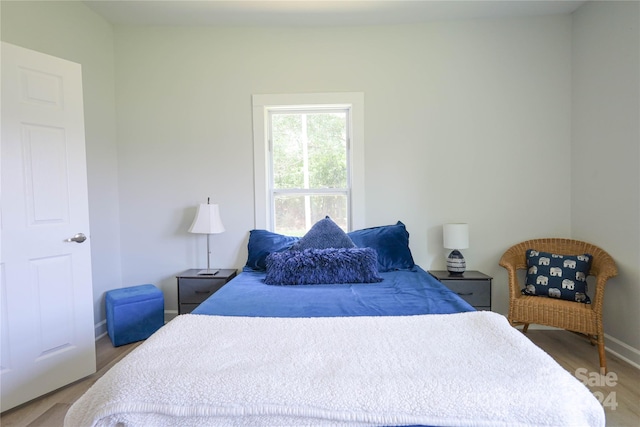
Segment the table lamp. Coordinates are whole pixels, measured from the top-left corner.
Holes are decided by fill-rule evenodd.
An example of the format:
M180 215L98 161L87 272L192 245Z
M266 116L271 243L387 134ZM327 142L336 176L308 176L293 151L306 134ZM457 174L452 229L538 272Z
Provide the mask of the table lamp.
M200 204L193 222L188 231L192 233L207 234L207 269L199 271L197 275L213 275L218 274L219 270L212 271L210 268L210 257L211 253L210 248L210 234L218 234L225 231L224 225L222 223L219 211L219 206L216 204L210 204L210 199L209 197L206 204Z
M452 251L447 258L447 269L450 275L462 275L466 268L466 263L463 256L459 250L469 248L469 235L468 224L464 223L450 223L443 226L443 235L444 247L447 249L452 249Z

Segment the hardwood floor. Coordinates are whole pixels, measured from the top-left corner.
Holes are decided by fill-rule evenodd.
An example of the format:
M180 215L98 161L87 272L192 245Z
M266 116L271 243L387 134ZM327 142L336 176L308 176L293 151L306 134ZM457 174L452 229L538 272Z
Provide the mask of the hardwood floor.
M140 344L141 342L134 343L114 348L109 338L106 335L96 341L96 364L97 372L90 376L41 397L0 414L0 426L5 427L13 426L20 427L61 427L67 411L72 404L77 399L87 390L108 370L123 357Z
M599 398L605 410L607 427L640 427L640 370L614 355L606 352L608 373L606 382L599 374L599 361L597 349L584 337L567 331L535 330L529 330L526 335L541 348L549 354L563 367L581 381L586 382L587 387Z
M601 394L607 420L607 427L640 427L640 371L612 354L607 353L609 373L609 385L593 385L588 383L600 382L597 378L589 380L589 374L594 375L599 372L599 365L597 351L586 339L567 331L531 330L526 335L536 344L553 357L562 366L579 379L585 381L592 392ZM97 372L91 376L30 402L0 414L0 424L4 427L14 426L27 427L61 427L66 413L71 404L80 396L104 373L140 343L136 343L114 348L106 335L97 341Z

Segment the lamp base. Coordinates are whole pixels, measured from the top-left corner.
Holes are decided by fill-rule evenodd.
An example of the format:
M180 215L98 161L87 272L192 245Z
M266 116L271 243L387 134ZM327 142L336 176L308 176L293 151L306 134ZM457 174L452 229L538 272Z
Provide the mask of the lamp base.
M447 259L447 270L450 275L458 276L463 275L466 269L466 263L464 258L461 253L457 250L453 250L449 255Z
M212 276L218 274L220 270L206 269L205 269L198 272L197 275L207 275Z

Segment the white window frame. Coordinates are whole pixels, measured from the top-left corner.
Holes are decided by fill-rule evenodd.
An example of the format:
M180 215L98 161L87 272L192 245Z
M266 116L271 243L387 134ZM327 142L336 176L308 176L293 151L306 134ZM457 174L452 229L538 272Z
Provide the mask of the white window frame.
M350 171L350 201L348 222L350 230L364 228L365 220L364 173L364 94L359 92L340 93L282 94L261 94L252 96L253 114L254 162L254 191L255 207L254 228L259 229L273 230L273 224L271 200L270 175L271 171L270 158L271 160L268 130L269 110L292 108L300 109L331 108L345 108L349 110L351 120L350 139L347 143L349 167Z

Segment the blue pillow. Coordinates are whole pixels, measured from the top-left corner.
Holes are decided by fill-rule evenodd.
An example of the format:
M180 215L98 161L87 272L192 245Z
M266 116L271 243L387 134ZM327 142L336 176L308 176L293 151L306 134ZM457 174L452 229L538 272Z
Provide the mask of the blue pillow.
M375 283L383 280L378 273L376 252L370 248L328 248L326 249L308 249L301 251L273 252L266 258L267 268L265 283L272 285L336 284L347 283Z
M592 303L587 293L587 285L586 278L589 274L592 258L591 254L571 255L554 254L528 249L526 253L528 271L526 276L525 287L521 292L526 295L545 296L588 304Z
M307 249L345 248L351 248L356 247L354 243L340 227L327 215L325 218L315 223L308 232L293 245L291 249L299 251Z
M255 229L250 231L248 246L248 257L246 267L255 270L266 270L266 258L270 253L288 250L300 238L278 234L265 230Z
M381 272L400 270L412 269L415 265L409 246L409 235L404 224L399 221L394 225L382 226L353 231L347 234L358 248L369 247L373 249L377 252L378 260L378 270Z

